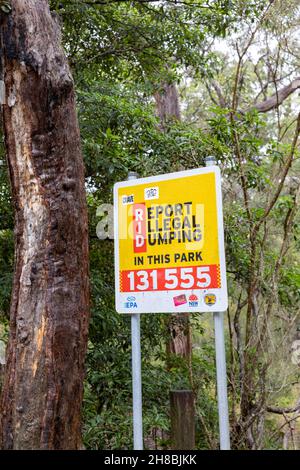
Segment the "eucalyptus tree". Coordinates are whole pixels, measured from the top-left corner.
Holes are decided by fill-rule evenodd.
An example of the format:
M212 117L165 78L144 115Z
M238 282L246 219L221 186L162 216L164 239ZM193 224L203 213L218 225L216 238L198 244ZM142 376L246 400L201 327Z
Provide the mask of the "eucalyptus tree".
M253 22L243 21L219 49L220 65L216 64L214 77L194 89L184 116L192 125L209 129L211 150L218 158L224 174L225 216L227 256L229 285L232 303L228 315L230 361L230 389L232 396L231 419L233 434L233 445L237 448L261 449L270 444L266 427L274 424L273 414L283 416L278 430L270 434L277 443L280 438L280 431L284 430L286 435L290 433L289 420L295 420L299 411L299 399L294 397L299 379L299 362L290 355L298 341L299 309L299 199L300 195L299 174L299 144L300 122L298 91L300 87L299 50L299 26L300 16L299 1L290 1L288 7L284 2L276 1L267 3L259 19ZM281 401L287 402L288 406L280 406Z
M6 85L3 114L6 148L15 214L15 269L10 316L10 337L7 353L6 373L1 402L1 440L3 448L80 448L80 417L84 369L83 365L87 341L88 305L87 217L85 201L83 167L75 109L74 88L66 58L60 46L60 22L63 34L62 40L76 83L88 182L98 193L100 200L109 194L112 183L129 169L140 169L143 174L178 169L190 164L189 157L198 165L210 145L206 145L202 132L193 132L185 125L170 126L165 134L159 131L158 122L149 111L153 111L151 98L163 82L171 83L180 77L184 68L201 77L212 75L215 55L211 54L210 45L214 37L224 35L228 26L240 17L257 16L265 2L236 0L198 1L157 1L72 0L50 1L51 16L47 0L2 0L1 6L2 77ZM102 324L92 324L91 339L97 341L98 348L106 339L111 349L113 327L103 324L103 316L99 315ZM1 180L1 215L6 213L7 184ZM93 383L105 395L105 387L96 377L105 377L96 371ZM89 364L106 367L97 354ZM111 246L105 251L105 272L112 252ZM97 296L92 299L102 307L107 299ZM8 209L6 219L11 230L11 214ZM111 304L112 290L110 285L107 290ZM106 396L99 399L106 405L109 401ZM121 355L126 340L122 337ZM108 357L115 357L110 349Z
M84 362L87 340L89 313L87 215L84 184L84 170L80 145L80 137L75 107L74 85L65 55L60 43L60 29L57 20L51 15L47 0L11 0L1 14L2 77L5 84L3 119L7 155L15 214L15 263L10 315L10 332L0 412L0 441L3 449L77 449L81 447L81 407L83 388Z

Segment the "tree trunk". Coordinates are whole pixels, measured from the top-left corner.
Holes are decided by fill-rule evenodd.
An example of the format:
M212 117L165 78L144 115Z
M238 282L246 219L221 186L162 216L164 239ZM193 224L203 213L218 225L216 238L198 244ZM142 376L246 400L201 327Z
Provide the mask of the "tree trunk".
M169 327L170 337L167 346L167 351L168 355L173 354L178 355L185 359L189 362L191 359L192 349L192 345L191 330L189 318L189 313L180 313L176 314L172 314L169 318Z
M189 315L175 314L170 317L168 322L170 334L170 339L167 345L167 354L176 354L190 361L191 351L192 353L189 320ZM159 118L162 132L164 132L168 122L173 121L180 121L181 117L179 100L179 96L176 84L172 83L165 83L167 82L161 84L158 91L154 95L156 106L156 112Z
M190 446L193 441L192 449L195 444L195 414L194 395L192 390L187 391L175 390L170 394L171 429L172 439L176 449L185 449L186 444ZM172 314L168 319L168 324L169 336L166 348L167 352L167 368L172 367L172 356L176 355L184 359L186 362L189 373L190 386L193 387L192 366L192 348L191 331L189 314ZM158 91L154 95L156 103L156 111L160 121L160 128L163 133L166 129L168 122L181 120L179 96L176 84L163 83ZM188 438L184 429L181 429L181 423L183 418L187 412L189 409L186 424L189 436Z
M175 84L163 83L159 90L154 95L155 100L156 104L156 108L157 114L160 120L161 129L164 130L166 125L169 121L180 121L181 117L179 101L179 96L177 88Z
M175 314L170 316L168 323L170 334L170 338L167 345L167 354L175 354L185 358L190 364L192 351L190 324L188 314ZM164 131L168 122L176 120L180 122L181 118L179 99L179 96L176 84L172 83L163 83L155 94L156 111L160 121L161 130Z
M15 267L10 318L10 337L7 352L7 363L1 400L0 442L2 449L81 449L81 407L83 391L84 367L89 318L88 255L87 215L84 184L84 171L75 105L73 81L60 42L60 29L56 18L51 15L47 0L11 0L12 12L1 17L1 39L3 76L5 84L5 103L2 107L6 145L15 209Z

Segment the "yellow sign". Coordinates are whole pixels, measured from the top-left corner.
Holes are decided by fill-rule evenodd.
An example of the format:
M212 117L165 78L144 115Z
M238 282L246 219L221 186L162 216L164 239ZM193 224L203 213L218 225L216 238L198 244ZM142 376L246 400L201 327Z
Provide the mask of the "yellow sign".
M219 311L227 309L227 295L224 248L222 206L220 175L218 167L208 167L199 169L124 182L116 184L114 193L115 213L115 250L116 306L118 312L124 313L199 311ZM214 305L205 301L206 295L214 295L216 299Z

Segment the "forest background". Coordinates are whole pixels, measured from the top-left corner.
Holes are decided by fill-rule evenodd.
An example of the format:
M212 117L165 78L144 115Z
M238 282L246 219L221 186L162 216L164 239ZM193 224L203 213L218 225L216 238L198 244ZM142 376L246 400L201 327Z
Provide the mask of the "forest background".
M299 161L300 97L300 8L297 0L281 1L240 0L84 1L50 1L51 10L60 18L64 45L76 84L77 102L86 172L86 181L89 216L91 293L92 312L87 360L83 423L85 448L94 449L126 449L132 447L132 428L130 319L115 313L114 305L113 242L97 238L97 226L103 215L96 208L111 201L114 182L126 179L129 171L137 171L141 177L203 166L205 157L214 154L222 171L227 265L230 305L226 317L226 337L232 445L236 449L300 449L299 419L300 415L299 373L300 357L300 219L299 215L300 191ZM214 340L211 315L191 315L192 352L189 360L169 353L166 345L170 339L170 323L168 315L142 316L142 350L144 425L146 448L168 448L170 444L169 390L192 388L196 406L196 445L198 449L217 449L219 444L216 394ZM0 164L0 361L3 366L9 326L8 322L14 255L13 211L3 139L1 132Z

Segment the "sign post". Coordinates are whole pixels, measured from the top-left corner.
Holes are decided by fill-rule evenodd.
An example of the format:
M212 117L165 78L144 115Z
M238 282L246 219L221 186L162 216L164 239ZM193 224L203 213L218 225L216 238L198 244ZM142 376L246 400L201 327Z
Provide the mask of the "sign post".
M229 420L228 411L227 379L226 372L226 358L225 349L224 326L224 312L215 312L214 315L215 339L216 355L217 383L218 403L219 424L220 440L220 450L230 450Z
M220 441L220 450L230 450L229 418L228 407L227 381L226 368L226 353L225 348L224 325L224 312L214 312L215 343L216 353L217 384L218 404L219 425ZM216 165L215 157L210 156L205 159L206 167Z
M140 330L140 313L131 314L131 333L132 355L132 381L133 403L133 428L134 450L143 450L143 430L142 407L142 389L141 366L141 353ZM134 180L138 178L137 173L131 172L128 175L128 181Z
M223 314L228 306L225 259L221 183L220 169L208 157L207 167L148 178L135 179L137 175L130 175L127 181L116 184L114 188L115 264L116 309L119 313L130 314L132 322L132 341L134 445L136 449L142 449L142 402L141 379L140 324L140 313L214 312L215 327L217 374L221 449L229 449L229 437Z

